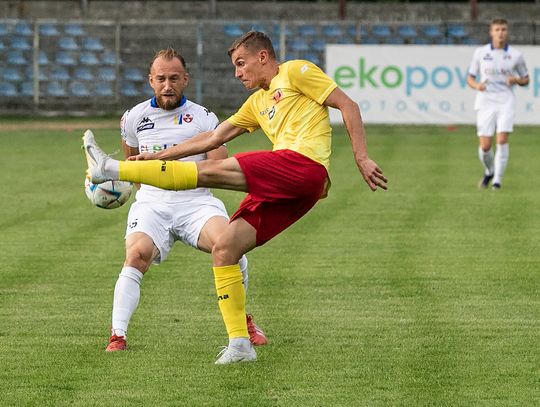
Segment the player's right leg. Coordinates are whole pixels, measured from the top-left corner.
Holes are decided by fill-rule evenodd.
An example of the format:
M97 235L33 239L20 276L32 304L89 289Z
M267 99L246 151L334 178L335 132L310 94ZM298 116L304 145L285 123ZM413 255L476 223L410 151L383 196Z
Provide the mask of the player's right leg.
M479 159L484 169L483 177L479 182L478 187L484 189L488 187L494 175L494 155L492 149L492 138L495 131L496 119L496 112L490 109L478 110L477 117L477 133L479 141L478 154Z
M185 190L203 187L227 189L247 192L247 186L244 175L236 159L232 157L222 160L209 160L196 163L188 161L162 161L158 160L142 161L118 161L107 156L97 144L91 131L87 130L83 137L83 147L85 151L88 167L87 176L92 183L98 184L110 180L121 180L150 185L169 190Z
M144 233L140 232L136 232L128 235L126 238L126 258L122 269L115 285L114 294L112 316L111 336L106 351L110 352L115 351L125 350L127 346L127 333L129 322L138 305L140 297L140 287L144 273L148 270L153 260L159 253L152 239Z

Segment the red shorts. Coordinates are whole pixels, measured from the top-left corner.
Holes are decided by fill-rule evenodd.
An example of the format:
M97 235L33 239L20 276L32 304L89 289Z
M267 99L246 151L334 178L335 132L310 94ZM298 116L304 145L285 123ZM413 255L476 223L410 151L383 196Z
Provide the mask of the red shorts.
M249 192L236 212L232 215L231 220L241 217L254 227L257 232L256 242L257 246L262 245L295 222L311 209L324 193L328 174L324 166L299 153L289 150L277 150L275 151L260 151L235 154L234 156L238 161L245 176Z

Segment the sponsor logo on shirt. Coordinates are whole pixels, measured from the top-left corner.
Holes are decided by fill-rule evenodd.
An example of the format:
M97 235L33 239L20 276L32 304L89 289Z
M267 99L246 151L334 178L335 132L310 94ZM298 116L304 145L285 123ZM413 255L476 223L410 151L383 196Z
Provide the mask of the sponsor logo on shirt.
M493 56L492 55L488 53L489 54L484 55L483 60L489 61L493 60Z
M177 145L173 143L174 144L139 144L139 150L141 153L146 152L156 152L161 151L168 148Z
M150 129L153 129L155 125L152 121L152 120L147 117L144 117L137 125L137 132L139 132Z

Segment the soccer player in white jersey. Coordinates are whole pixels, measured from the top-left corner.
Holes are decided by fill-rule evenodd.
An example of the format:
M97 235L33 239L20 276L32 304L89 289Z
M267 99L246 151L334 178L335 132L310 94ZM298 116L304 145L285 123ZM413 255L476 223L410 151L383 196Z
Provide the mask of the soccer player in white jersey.
M519 51L507 43L508 35L508 22L504 19L495 19L491 22L489 34L491 39L490 43L476 49L468 73L467 82L469 86L477 91L475 106L477 113L477 133L479 137L479 157L484 169L484 175L479 184L479 188L487 188L492 180L492 188L497 191L502 185L502 180L509 158L509 147L508 143L509 135L513 130L513 125L515 113L515 97L513 89L514 85L525 86L529 83L529 76L523 56ZM492 150L492 138L496 131L496 144L495 155Z
M164 261L175 241L180 240L184 243L209 253L217 239L228 224L229 219L223 203L212 195L207 187L183 191L168 191L147 185L141 185L128 214L126 237L126 259L115 286L112 317L112 331L106 351L118 351L126 349L128 323L139 302L141 281L152 262L158 264ZM202 132L214 130L218 124L217 116L205 108L186 99L182 92L189 82L183 57L171 47L156 53L150 65L149 82L154 91L154 97L139 104L124 113L121 122L122 145L126 158L145 152L156 152L181 143ZM185 158L192 161L227 158L227 148L222 145L214 150ZM256 345L267 344L264 334L254 323L249 313L247 319L251 342ZM244 289L247 289L247 259L243 255L241 262Z

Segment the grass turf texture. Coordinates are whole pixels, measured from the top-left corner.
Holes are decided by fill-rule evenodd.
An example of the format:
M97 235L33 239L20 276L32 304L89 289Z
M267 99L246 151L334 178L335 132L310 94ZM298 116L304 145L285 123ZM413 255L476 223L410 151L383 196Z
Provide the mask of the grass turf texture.
M390 181L388 192L372 193L362 181L352 159L349 143L341 128L335 132L331 173L333 184L329 198L320 202L306 217L265 246L251 252L248 307L270 338L270 345L259 349L257 363L218 367L213 364L219 346L226 343L225 331L217 308L209 256L178 244L163 265L152 268L144 278L140 305L130 325L129 352L105 354L114 285L123 259L123 236L128 206L108 211L92 207L83 193L84 158L80 149L82 130L0 132L2 146L0 245L0 361L0 405L103 406L107 405L190 406L422 406L445 405L522 406L539 404L540 280L539 263L540 209L538 128L517 128L511 139L511 157L502 191L478 190L475 186L482 173L476 154L476 139L472 127L461 127L452 133L441 127L368 127L370 153L383 168ZM241 137L228 145L233 153L269 146L261 134ZM95 135L107 152L119 148L118 131L102 129ZM231 211L236 208L243 194L216 190Z

